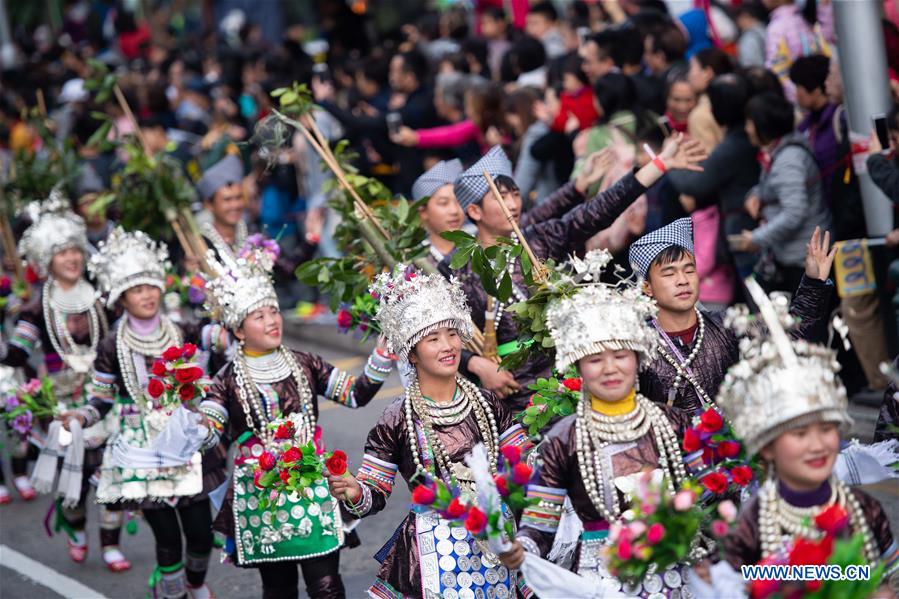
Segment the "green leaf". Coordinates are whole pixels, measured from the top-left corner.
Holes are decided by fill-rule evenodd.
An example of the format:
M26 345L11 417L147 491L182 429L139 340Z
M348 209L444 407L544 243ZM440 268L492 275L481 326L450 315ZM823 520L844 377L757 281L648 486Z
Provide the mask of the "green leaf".
M409 204L405 199L401 198L397 201L396 210L396 216L401 222L405 222L408 217L409 213Z
M452 242L457 245L467 244L470 245L475 244L476 240L473 236L466 232L461 230L457 230L455 231L446 231L440 234L442 238Z
M471 252L460 250L462 249L458 249L452 256L450 263L450 269L457 270L468 264L471 258Z
M276 98L284 94L289 91L289 88L281 87L283 88L276 88L276 89L272 91L270 95L275 98Z
M331 279L331 274L327 268L322 268L319 272L317 278L318 282L324 284L328 283Z
M497 299L502 302L504 302L508 300L512 293L512 282L511 277L508 272L505 272L503 276L499 286Z

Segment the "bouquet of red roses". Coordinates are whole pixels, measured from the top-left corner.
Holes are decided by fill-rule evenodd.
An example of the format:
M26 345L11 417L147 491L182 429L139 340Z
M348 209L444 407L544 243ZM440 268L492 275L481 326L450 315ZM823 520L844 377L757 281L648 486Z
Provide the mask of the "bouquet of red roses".
M147 386L147 393L163 407L176 406L182 403L188 403L204 397L211 381L205 377L205 372L195 361L197 346L189 342L181 346L172 346L165 350L160 358L155 361L152 367L152 375Z
M528 388L534 392L527 407L519 416L529 435L534 436L555 417L562 417L573 414L581 393L582 379L574 377L561 379L553 377L548 379L540 378Z
M533 468L521 460L521 449L516 446L507 446L502 448L501 453L500 467L493 479L498 491L504 502L514 511L518 512L539 502L537 498L527 498L527 487L534 473Z
M695 454L701 451L701 459L702 465L695 476L710 495L714 497L723 495L730 490L739 490L758 480L758 467L755 460L748 459L743 445L716 409L710 407L694 419L694 426L685 430L682 448L686 454Z
M788 555L765 560L758 565L808 566L820 565L839 566L844 574L848 565L859 566L868 565L863 548L864 539L860 533L848 539L836 539L836 535L848 525L849 518L845 508L835 504L818 513L814 520L815 526L825 534L818 542L803 538L794 539ZM871 568L868 580L843 580L821 579L802 582L773 580L756 580L751 583L750 594L753 599L763 599L801 596L806 599L863 599L871 596L881 583L884 571L884 563Z
M657 573L674 564L686 562L697 540L697 534L705 517L705 511L694 502L699 492L694 483L687 482L674 497L664 492L664 480L653 480L651 473L647 473L638 480L631 506L624 519L611 525L608 538L609 542L602 550L605 563L610 572L622 581L632 584L640 583L653 567Z
M312 486L324 478L323 471L326 467L331 474L342 476L347 474L347 456L341 449L328 454L319 452L314 441L301 442L298 414L292 414L284 418L276 420L268 425L275 431L272 444L260 455L254 473L254 484L259 490L266 491L260 499L261 505L275 507L280 493L294 494L312 499Z

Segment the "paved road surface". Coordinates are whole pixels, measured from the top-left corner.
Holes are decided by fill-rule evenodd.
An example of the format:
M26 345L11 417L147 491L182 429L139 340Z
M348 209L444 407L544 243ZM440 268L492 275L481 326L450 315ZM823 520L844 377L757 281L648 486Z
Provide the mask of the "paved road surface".
M42 497L28 504L18 500L0 508L0 598L7 599L103 596L113 598L140 598L145 596L147 579L154 564L152 533L142 521L135 536L123 535L122 548L135 567L129 572L113 574L106 570L100 557L95 508L89 512L90 553L85 564L75 564L68 559L63 536L46 537L41 523L49 504L47 498ZM409 493L401 483L392 497L387 509L377 516L362 522L358 529L362 542L361 546L341 553L341 571L350 598L362 597L377 568L377 562L371 557L389 537L405 515L409 504ZM395 373L385 384L379 396L368 406L360 410L350 410L331 404L322 404L321 421L329 446L347 451L353 468L359 466L365 435L388 403L402 391ZM218 563L219 551L214 551L208 579L219 598L251 598L261 596L261 586L256 572ZM314 340L304 339L290 344L322 355L337 365L354 373L361 369L365 357L343 337L335 345L329 337L337 334L325 329L326 334ZM894 530L899 531L899 489L882 485L876 492L892 517ZM859 425L871 431L873 409L859 411ZM307 331L303 337L316 337Z

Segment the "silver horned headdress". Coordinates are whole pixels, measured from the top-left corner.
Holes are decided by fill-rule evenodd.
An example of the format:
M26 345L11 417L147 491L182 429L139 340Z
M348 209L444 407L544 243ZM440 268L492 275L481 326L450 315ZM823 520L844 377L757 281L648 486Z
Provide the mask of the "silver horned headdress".
M88 242L84 220L72 211L69 203L63 194L61 186L53 187L48 198L42 202L32 202L24 210L33 223L26 229L19 243L19 251L36 270L41 277L46 276L51 262L54 255L69 248L76 248L87 254Z
M659 337L648 322L658 313L655 301L642 293L639 279L621 279L613 284L601 282L601 276L613 258L607 249L589 251L583 260L574 257L561 267L573 270L572 274L563 276L562 281L579 287L574 294L552 300L546 310L546 324L555 346L555 369L562 373L582 358L608 350L631 349L640 355L641 366L648 364L655 354Z
M397 354L401 360L406 361L410 352L419 341L434 331L444 327L455 329L465 343L471 339L473 325L463 291L455 280L447 281L439 275L411 272L403 265L397 265L392 273L381 273L372 284L370 291L378 297L379 301L376 317L381 331L386 337L390 351Z
M837 374L839 368L834 351L826 347L790 338L786 332L796 324L790 313L787 299L783 296L768 297L754 279L748 278L746 284L752 298L761 311L761 323L750 314L746 306L740 305L728 310L724 324L744 336L740 342L740 360L729 369L718 393L717 402L733 425L734 430L744 441L750 454L755 454L785 431L815 422L836 422L845 434L851 426L852 420L847 411L847 393Z
M99 252L91 256L88 265L88 269L98 282L101 292L107 296L106 305L111 308L117 300L127 289L140 285L151 285L165 291L166 270L169 265L167 246L162 242L157 242L141 231L127 232L121 227L117 227L110 234L106 241L100 243Z
M236 330L250 313L259 308L266 306L278 308L278 299L271 278L273 263L271 255L258 249L235 259L225 256L219 261L212 250L207 251L206 262L218 276L206 283L206 306L215 318L222 322L229 329Z

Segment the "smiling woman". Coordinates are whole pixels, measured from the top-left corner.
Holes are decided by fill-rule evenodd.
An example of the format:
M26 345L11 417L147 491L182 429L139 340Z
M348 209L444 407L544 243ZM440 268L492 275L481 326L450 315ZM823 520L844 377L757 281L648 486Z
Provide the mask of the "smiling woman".
M437 275L419 275L400 266L392 273L380 275L371 291L379 297L377 319L392 351L411 364L414 371L404 394L388 407L368 436L363 463L356 476L329 476L330 491L356 519L372 515L384 509L398 473L410 484L422 489L416 495L430 495L430 489L419 487L441 481L448 487L472 494L475 490L472 476L463 459L477 443L484 443L494 466L503 447L531 447L522 427L514 423L509 411L496 396L480 389L458 373L462 343L471 338L472 324L461 288ZM369 593L381 597L423 596L424 589L438 589L444 597L468 588L462 583L468 578L470 592L488 596L507 597L514 593L515 573L499 565L494 555L477 544L466 530L457 526L451 533L449 523L433 510L411 511L396 534L380 552L381 567Z
M283 443L269 423L290 415L297 423L295 451L310 443L319 451L324 451L324 440L318 421L320 395L344 407L359 408L371 401L392 369L393 361L382 340L367 361L362 375L356 378L315 355L282 346L283 321L271 279L272 257L261 249L254 250L239 261L214 258L211 250L206 258L218 276L207 284L210 302L221 321L238 339L239 349L233 361L217 374L200 408L210 432L203 447L213 451L221 439L234 439L239 447L235 455L234 475L213 528L228 536L231 557L238 567L259 567L264 596L296 596L299 582L297 563L302 570L308 596L329 598L345 596L338 569L339 551L347 541L337 503L329 500L324 480L313 485L308 496L284 497L276 514L257 501L254 474L261 455L281 455ZM287 524L295 534L282 534Z

